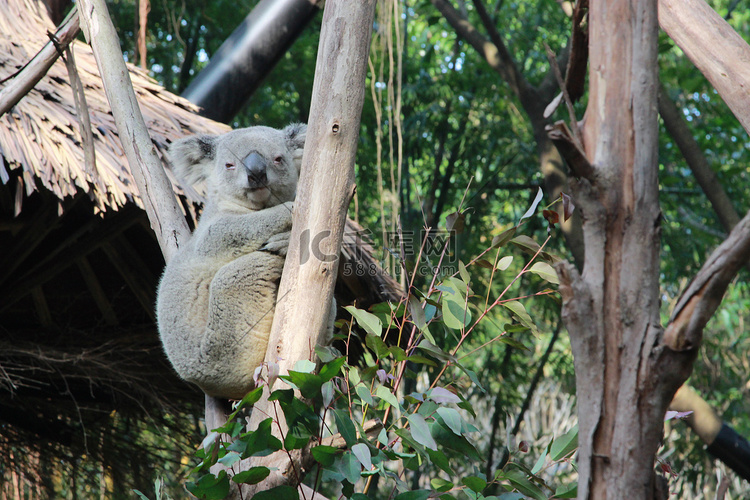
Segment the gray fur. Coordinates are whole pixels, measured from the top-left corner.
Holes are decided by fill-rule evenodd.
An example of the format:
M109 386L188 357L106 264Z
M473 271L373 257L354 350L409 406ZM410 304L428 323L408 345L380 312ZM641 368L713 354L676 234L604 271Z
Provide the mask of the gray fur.
M196 384L210 396L239 399L253 387L253 371L263 362L272 323L278 285L288 244L292 220L292 212L305 138L306 125L295 124L280 130L260 126L236 130L217 136L193 136L174 142L169 150L175 173L188 182L206 181L207 199L202 216L191 238L182 246L166 268L159 286L157 302L158 327L166 354L180 377Z

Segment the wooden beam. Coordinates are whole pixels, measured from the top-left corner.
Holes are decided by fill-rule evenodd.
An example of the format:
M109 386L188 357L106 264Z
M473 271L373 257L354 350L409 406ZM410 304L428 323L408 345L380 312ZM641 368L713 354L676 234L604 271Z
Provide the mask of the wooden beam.
M47 328L51 327L53 324L52 316L48 306L44 292L41 285L34 288L31 293L33 300L34 306L38 316L38 318L42 327Z
M116 315L102 288L96 275L86 257L81 257L77 262L78 267L86 284L88 289L91 294L107 325L116 327L119 323Z
M116 268L148 315L155 320L156 285L157 281L155 276L149 271L147 266L132 246L123 237L119 237L113 242L106 242L102 248Z
M92 224L96 226L96 230L89 230L87 236L78 240L76 231L76 236L69 238L58 246L57 250L53 252L31 269L7 286L2 287L0 295L0 312L4 311L20 299L24 297L36 287L50 280L67 268L105 243L115 238L139 220L143 215L143 211L134 207L122 209L118 214L104 221L92 220Z

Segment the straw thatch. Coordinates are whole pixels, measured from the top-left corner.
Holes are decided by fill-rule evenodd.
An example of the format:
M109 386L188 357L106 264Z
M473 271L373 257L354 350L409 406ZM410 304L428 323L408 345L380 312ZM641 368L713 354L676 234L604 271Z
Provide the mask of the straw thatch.
M202 395L176 378L162 352L154 325L155 288L164 263L129 171L90 47L74 41L75 62L84 87L91 120L96 156L95 166L85 164L77 112L64 60L58 60L43 79L15 106L0 118L0 498L14 494L7 489L9 472L15 484L23 479L37 485L56 477L63 486L74 475L100 469L111 471L108 480L123 487L148 488L153 478L144 470L144 456L154 455L153 441L141 442L142 431L177 424L179 430L169 434L191 440L185 421L175 418L192 409L197 416L202 411ZM167 92L140 70L130 65L130 76L154 144L161 153L173 139L196 133L223 133L229 127L198 116L194 105ZM41 2L36 0L0 0L0 88L38 52L54 29ZM341 258L353 272L339 280L345 301L356 300L361 305L400 298L398 284L382 272L374 274L373 248L360 238L361 229L350 222ZM183 207L194 221L194 204L182 196ZM165 458L153 458L165 472ZM199 201L197 193L186 191L192 201ZM44 484L47 492L54 490L56 485Z
M26 196L43 186L62 200L81 191L87 193L94 203L97 211L119 208L132 201L141 207L131 174L128 168L91 48L84 43L74 42L73 47L77 69L85 88L95 145L96 163L94 168L85 165L78 116L65 63L59 59L40 83L9 112L0 117L0 153L8 166L0 165L0 181L7 185L12 175L17 178L17 189L25 191ZM141 70L130 65L130 76L145 120L154 143L160 151L174 138L196 133L221 133L228 130L227 126L198 116L196 107L186 100L167 92ZM55 30L42 3L35 0L0 0L0 78L6 79L22 68L48 41L47 33ZM23 196L16 196L15 212L20 213Z

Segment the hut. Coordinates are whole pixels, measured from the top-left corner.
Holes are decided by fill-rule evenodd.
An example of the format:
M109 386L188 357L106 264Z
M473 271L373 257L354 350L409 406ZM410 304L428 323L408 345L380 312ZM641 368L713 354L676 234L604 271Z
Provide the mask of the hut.
M39 83L0 119L0 388L0 497L20 498L24 489L60 496L77 496L75 492L151 488L154 466L184 472L192 438L200 431L203 395L177 378L162 352L154 322L155 288L164 263L129 170L90 47L76 40L71 45L89 113L96 162L85 162L79 117L65 61L58 59ZM198 133L216 134L228 130L227 126L199 116L193 104L164 90L142 70L129 65L130 76L153 142L161 154L175 138ZM55 28L39 0L0 0L0 82L8 82L42 48ZM344 295L366 304L398 297L398 285L385 275L368 282L369 273L352 273L345 279ZM371 266L371 248L359 238L355 226L347 235L345 257L364 270ZM189 221L194 222L199 193L181 190L174 179ZM174 436L184 437L175 450ZM162 443L171 442L161 455Z

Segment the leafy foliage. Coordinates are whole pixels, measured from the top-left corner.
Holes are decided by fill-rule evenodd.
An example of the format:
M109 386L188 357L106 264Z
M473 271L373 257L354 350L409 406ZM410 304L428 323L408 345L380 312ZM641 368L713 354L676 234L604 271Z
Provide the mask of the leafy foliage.
M433 278L434 286L404 298L407 308L391 306L388 315L351 307L350 329L356 324L363 329L372 360L364 366L349 365L344 357L332 358L329 350L318 350L325 363L315 374L313 364L305 363L281 378L293 389L275 389L268 398L276 405L273 415L283 415L289 428L285 435L277 435L275 416L263 420L255 430L245 430L243 412L260 398L263 387L258 387L239 402L226 424L212 431L203 442L188 490L198 498L211 499L227 494L231 482L253 484L264 479L271 471L261 465L237 472L236 465L243 459L306 448L317 465L312 486L329 495L343 495L349 498L377 498L391 490L397 498L420 499L436 495L465 495L474 500L486 498L490 487L545 499L557 493L566 494L574 490L567 486L553 489L538 474L543 466L569 460L576 446L576 428L549 445L533 470L517 459L509 460L489 477L480 471L483 459L476 445L478 430L472 422L476 414L471 401L462 395L461 386L478 384L477 373L463 362L467 357L461 352L481 323L494 316L504 317L510 329L517 320L515 331L538 331L523 305L524 298L509 296L512 286L507 286L496 296L476 294L469 269L485 273L475 258L452 275L440 274L439 268ZM547 241L538 246L529 237L521 250L536 249L520 270L511 274L492 268L492 280L507 276L512 284L528 273L554 283L556 274L540 264L556 259L544 251ZM405 348L388 343L388 336L398 332L409 337ZM425 369L428 377L407 391L405 381ZM273 490L257 495L266 498L270 493L296 499L296 489ZM496 243L496 262L501 251L513 248L508 240ZM229 468L216 474L209 471L217 463ZM533 295L540 296L556 293L546 287Z

